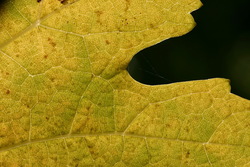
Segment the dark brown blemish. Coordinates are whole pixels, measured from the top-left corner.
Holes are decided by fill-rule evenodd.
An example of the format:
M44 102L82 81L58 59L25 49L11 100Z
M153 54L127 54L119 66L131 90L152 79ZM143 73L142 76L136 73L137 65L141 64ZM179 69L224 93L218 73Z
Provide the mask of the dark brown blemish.
M97 23L101 24L102 25L100 18L103 13L104 12L98 10L96 11L95 12L98 18L97 19Z
M45 56L44 54L44 59L47 59L48 57L47 53Z
M88 148L92 149L94 146L95 145L88 145Z
M190 130L189 129L189 128L185 128L185 130L188 134Z
M154 105L157 107L158 107L161 105L159 104Z
M65 5L68 4L68 0L59 0L61 4Z
M88 106L85 108L89 111L90 110L90 106Z
M122 32L122 31L121 27L117 27L117 31L119 31L117 34L116 32L117 36L119 33L120 32Z
M49 79L53 82L55 81L55 78L53 78Z
M9 72L4 73L7 75L9 75Z
M46 120L49 120L49 117L46 117Z
M53 39L49 38L48 37L48 41L51 46L52 44L52 47L55 47L56 45L56 43L51 40Z
M152 23L148 26L150 26L150 28L154 28L154 25Z
M189 150L187 151L185 156L187 157L185 158L189 158L190 154L190 151Z
M100 17L103 13L103 12L98 10L96 11L95 12L98 17Z
M105 41L108 46L110 43L110 42L111 41L107 40Z
M170 128L172 126L169 124L164 125L167 127L165 128Z
M10 94L10 90L7 90L6 93L7 95Z
M160 104L155 104L155 108L157 109L160 108Z
M40 1L42 0L37 0L38 3L42 2Z
M129 24L128 21L127 17L125 20L127 26Z

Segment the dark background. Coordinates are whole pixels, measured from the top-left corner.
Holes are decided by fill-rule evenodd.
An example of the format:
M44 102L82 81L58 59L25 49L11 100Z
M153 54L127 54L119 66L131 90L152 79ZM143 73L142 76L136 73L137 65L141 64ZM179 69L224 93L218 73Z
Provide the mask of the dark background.
M128 67L128 70L131 76L138 81L145 84L153 85L193 80L214 78L217 77L230 79L233 93L245 98L250 99L250 15L250 0L226 1L210 0L206 1L202 0L203 6L198 10L192 13L197 25L191 32L183 36L167 40L149 48L147 48L135 55Z

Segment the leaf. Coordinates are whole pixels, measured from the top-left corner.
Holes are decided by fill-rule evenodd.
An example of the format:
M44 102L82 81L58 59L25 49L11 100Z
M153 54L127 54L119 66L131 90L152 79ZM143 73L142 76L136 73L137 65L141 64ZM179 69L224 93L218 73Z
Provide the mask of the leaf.
M202 3L198 0L114 0L110 1L104 0L85 1L81 0L11 0L2 5L0 15L0 93L0 158L1 166L117 166L244 166L250 166L250 101L230 93L229 81L225 79L214 79L176 83L172 84L155 86L143 85L132 79L126 70L127 66L133 55L145 48L169 38L182 35L190 31L195 24L190 12L199 8Z

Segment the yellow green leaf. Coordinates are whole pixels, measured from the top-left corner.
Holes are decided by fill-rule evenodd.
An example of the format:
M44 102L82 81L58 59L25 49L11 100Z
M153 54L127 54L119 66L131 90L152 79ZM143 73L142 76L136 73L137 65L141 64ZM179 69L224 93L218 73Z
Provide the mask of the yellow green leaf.
M250 101L230 93L229 80L219 78L213 79L175 83L166 85L154 86L145 85L137 82L131 78L126 69L133 56L141 50L169 38L182 35L190 31L196 25L190 13L201 6L201 2L196 0L60 0L9 0L1 5L0 14L0 145L0 163L2 167L19 166L112 166L118 167L164 166L240 166L250 167Z

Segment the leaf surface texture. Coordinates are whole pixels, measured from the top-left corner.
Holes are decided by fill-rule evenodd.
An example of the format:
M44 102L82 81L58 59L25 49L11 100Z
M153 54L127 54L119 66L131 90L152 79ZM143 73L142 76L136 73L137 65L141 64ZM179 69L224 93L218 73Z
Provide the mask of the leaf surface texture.
M0 164L5 167L14 166L112 166L120 167L161 166L250 166L250 101L230 93L229 81L225 79L217 79L183 82L165 85L153 86L141 84L132 79L126 70L127 65L135 54L141 50L169 38L182 35L190 31L194 27L195 23L190 13L201 6L201 2L197 0L37 0L11 0L3 4L0 13L0 124Z

